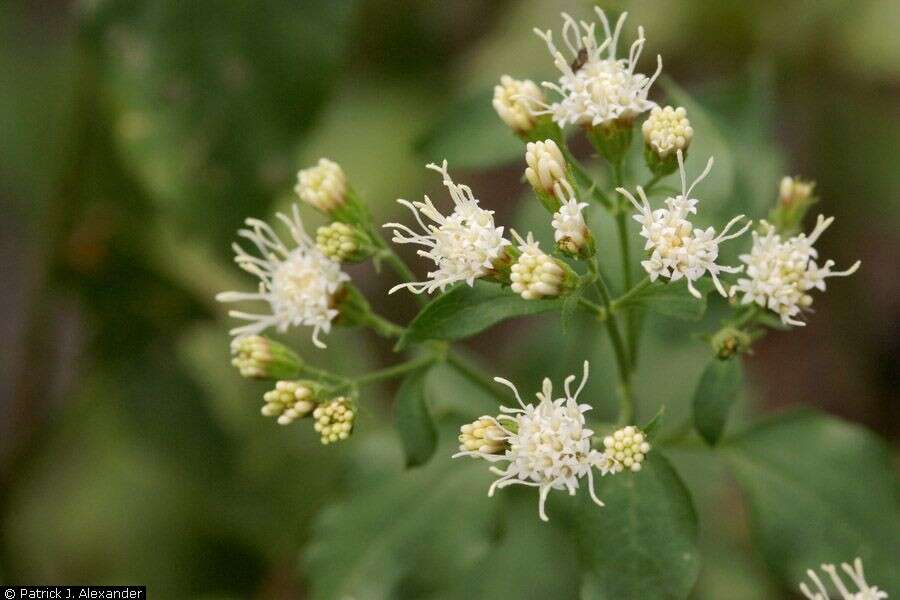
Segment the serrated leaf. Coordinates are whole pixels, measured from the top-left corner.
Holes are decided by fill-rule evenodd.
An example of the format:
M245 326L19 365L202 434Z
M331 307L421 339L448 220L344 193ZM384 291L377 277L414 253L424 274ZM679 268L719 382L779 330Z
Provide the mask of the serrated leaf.
M713 357L704 370L693 395L693 416L696 429L709 445L715 445L723 433L730 410L741 389L742 383L742 371L739 359L721 360Z
M396 424L406 457L406 463L408 467L421 465L427 462L434 453L437 440L437 431L427 406L425 389L428 369L424 368L413 372L404 379L398 390L396 398Z
M414 319L405 333L396 344L399 350L410 344L432 339L452 341L462 339L476 334L504 320L519 316L534 315L561 308L562 300L526 300L506 288L484 282L476 282L474 288L464 284L459 284L424 307Z
M446 159L454 168L483 168L522 159L524 152L523 142L516 137L497 115L492 105L493 89L487 88L474 95L457 101L446 110L442 119L416 142L415 149L423 159L436 162Z
M680 319L695 321L701 319L705 313L707 305L706 295L715 287L707 277L694 282L694 287L702 294L702 298L698 299L691 295L687 287L686 281L681 281L670 283L660 280L647 287L620 305L616 307L617 311L624 309L643 309Z
M868 581L890 591L900 589L900 572L895 567L900 552L900 497L890 451L884 443L865 429L811 410L802 410L774 417L721 445L749 506L752 528L757 544L772 572L780 576L784 584L793 588L803 579L805 570L822 564L849 561L858 556L863 560Z
M697 545L697 518L690 495L677 473L658 449L652 449L643 464L644 468L638 473L626 472L601 478L598 484L598 496L606 504L602 508L592 503L586 494L582 494L582 507L576 521L576 533L591 566L583 591L583 598L599 599L616 598L667 599L685 599L693 587L699 568Z

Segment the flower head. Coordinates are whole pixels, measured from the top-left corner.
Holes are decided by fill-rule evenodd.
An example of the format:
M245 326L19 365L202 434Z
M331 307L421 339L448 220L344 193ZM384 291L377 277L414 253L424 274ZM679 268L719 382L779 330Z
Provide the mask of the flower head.
M710 158L703 173L688 187L686 181L682 152L678 150L677 155L682 185L682 194L665 199L666 208L653 210L642 188L638 185L637 192L643 202L638 203L634 196L622 187L616 190L629 199L639 213L633 217L642 225L640 235L646 239L645 250L650 251L650 257L641 263L653 282L660 276L676 281L685 277L690 292L699 299L702 295L692 284L708 272L721 295L728 296L718 277L720 272L733 273L739 272L742 267L721 266L716 263L720 243L740 236L750 227L750 221L734 233L729 233L731 227L744 218L742 214L734 218L717 235L713 227L705 229L694 228L688 216L696 213L698 200L690 196L694 187L708 175L714 160Z
M531 114L529 107L531 103L543 103L544 97L539 87L532 80L517 80L507 75L503 75L499 84L494 87L493 106L499 116L510 128L519 133L526 133L535 127L536 117Z
M284 345L259 335L248 335L234 338L231 343L232 365L236 367L244 378L276 378L294 376L302 366L302 361L292 350Z
M746 278L740 278L730 291L732 295L743 294L742 304L755 303L778 314L783 323L800 326L805 324L797 316L812 305L813 299L809 292L814 289L825 290L827 277L848 276L855 272L861 264L859 260L845 271L831 271L835 261L828 260L820 267L817 263L818 253L813 246L820 236L833 222L833 217L827 219L819 215L815 228L808 236L802 233L784 240L767 221L762 223L762 232L753 232L753 244L750 254L741 255L740 260L746 264Z
M337 262L359 262L369 257L372 253L371 240L365 233L356 227L339 221L335 221L327 225L321 226L316 231L316 247L327 257Z
M888 594L875 586L870 586L866 582L861 559L857 557L852 566L846 562L840 566L856 587L856 591L852 591L847 587L833 564L822 564L820 569L829 576L835 588L840 594L841 600L880 600L888 598ZM807 575L815 587L813 590L806 582L800 583L799 587L804 596L810 600L827 600L831 598L827 588L814 570L808 569Z
M521 399L515 385L505 379L495 377L496 381L511 388L518 402L519 408L500 407L502 414L496 417L483 417L475 424L482 424L486 439L490 430L491 444L470 450L470 444L463 442L461 449L454 457L466 456L483 459L492 463L507 462L505 469L492 467L491 471L500 476L490 487L488 495L492 497L496 489L518 484L539 488L539 515L542 520L548 520L545 510L546 499L551 489L567 490L571 496L575 494L583 477L587 477L590 496L597 505L604 506L594 491L593 468L597 468L603 476L608 472L608 460L606 454L591 448L592 430L586 428L584 413L592 407L577 402L578 396L586 384L589 364L585 361L582 381L575 392L571 393L571 385L577 376L571 375L564 380L565 397L554 398L552 384L548 377L544 379L541 392L537 392L538 405L525 404Z
M229 316L251 322L246 325L232 329L230 333L238 337L258 334L273 325L282 333L292 326L302 325L313 327L312 340L317 347L326 347L318 338L320 332L329 333L333 319L339 314L333 306L334 296L344 282L349 281L349 277L341 271L340 266L319 251L304 230L297 205L294 204L292 219L280 213L276 216L287 226L296 245L291 249L282 241L268 224L258 219L246 219L247 228L239 230L238 235L252 242L260 256L249 255L238 243L233 244L236 262L242 269L260 278L259 292L222 292L216 297L219 302L260 301L268 303L271 314L254 314L231 310Z
M679 150L686 152L693 136L693 130L687 117L685 108L681 107L673 109L670 105L663 108L656 106L651 111L650 116L643 122L642 131L646 144L661 158L667 157Z
M604 438L603 443L606 453L610 460L610 471L614 473L622 472L626 468L634 472L640 471L644 460L651 447L642 431L633 426L628 426L616 431L611 435Z
M341 396L320 404L313 410L313 416L315 420L314 429L321 434L321 444L328 444L347 439L352 431L355 419L355 408L353 403L349 398Z
M274 389L267 391L263 397L265 403L261 410L262 415L269 417L277 417L278 425L288 425L297 419L305 417L311 413L315 407L315 398L317 386L314 382L300 381L277 381Z
M643 27L638 27L638 38L630 47L628 58L616 58L618 40L627 14L623 12L613 31L604 12L596 7L596 12L603 27L604 39L599 44L595 33L596 23L577 22L566 13L562 13L563 21L562 38L571 55L567 57L554 45L552 31L534 30L546 42L555 65L561 73L558 83L544 82L544 86L557 92L562 98L554 103L533 102L537 109L531 109L534 114L550 114L559 125L574 124L594 126L621 119L630 120L656 105L646 98L650 87L663 68L659 56L657 72L650 78L634 71L645 42Z
M494 226L493 211L482 209L468 186L455 184L448 174L446 159L440 167L435 164L426 165L431 169L443 174L443 184L447 187L454 202L454 210L447 216L440 213L426 195L424 202L410 202L402 199L397 201L410 209L424 233L418 233L406 226L398 223L388 223L383 227L394 228L392 241L399 244L415 244L423 247L417 254L433 261L437 268L427 274L427 281L400 284L391 289L390 293L402 288L407 288L414 293L442 291L449 285L462 281L474 286L474 280L487 274L510 242L503 237L503 227ZM433 223L426 223L423 216Z
M557 247L563 252L571 256L589 256L593 254L593 239L590 231L587 227L582 210L589 206L584 202L578 202L573 191L569 186L566 191L570 194L562 203L558 211L554 213L551 222Z
M502 454L508 445L503 428L499 425L494 417L484 416L471 423L461 426L458 438L460 444L459 448L461 452L471 452L476 451L483 454Z
M784 176L779 185L779 201L783 204L789 204L809 201L813 196L815 186L815 182L804 180L798 176L796 177Z
M541 251L538 242L534 240L533 235L529 232L527 239L523 239L513 231L519 245L517 249L521 252L512 266L510 278L512 291L519 294L526 300L538 299L558 296L570 287L570 273L565 264Z
M302 201L322 212L327 214L344 205L346 200L347 188L346 177L340 165L326 158L320 158L316 166L301 170L297 173L297 183L294 189Z
M527 167L524 173L526 178L535 190L539 190L551 195L555 193L555 188L562 182L567 182L567 163L558 146L553 140L547 140L527 143L525 156Z

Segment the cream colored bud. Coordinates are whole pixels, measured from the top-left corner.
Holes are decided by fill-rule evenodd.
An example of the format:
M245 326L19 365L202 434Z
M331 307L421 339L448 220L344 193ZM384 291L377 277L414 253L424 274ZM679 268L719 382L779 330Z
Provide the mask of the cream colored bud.
M493 417L482 417L472 423L461 426L458 438L460 444L459 449L463 452L479 452L483 454L503 454L507 445L505 433Z
M621 472L627 468L633 472L640 471L651 446L646 440L646 435L635 426L628 426L614 432L611 436L606 436L603 441L604 449L607 456L612 459L609 465L609 470L613 473Z
M535 127L536 118L531 112L533 108L545 101L540 88L531 80L517 80L507 75L502 75L500 83L494 89L493 106L500 118L512 129L517 132L526 133Z
M308 416L316 408L315 399L319 384L309 381L277 381L274 389L266 392L263 397L265 403L261 410L262 415L269 417L277 417L278 424L287 425L298 419Z
M299 171L297 175L297 183L294 189L302 201L322 212L328 214L346 203L347 188L346 177L340 165L326 158L321 158L316 165Z
M349 398L341 396L317 406L313 412L313 416L316 420L314 428L320 435L322 444L328 444L347 439L352 431L355 418L355 411L352 402Z
M525 172L525 177L536 191L555 196L555 186L561 182L567 183L567 164L563 155L557 144L552 140L547 140L527 143L525 157L527 165Z
M794 177L784 176L780 183L779 190L779 199L781 203L788 204L802 203L811 199L815 186L815 182L802 180L798 177Z

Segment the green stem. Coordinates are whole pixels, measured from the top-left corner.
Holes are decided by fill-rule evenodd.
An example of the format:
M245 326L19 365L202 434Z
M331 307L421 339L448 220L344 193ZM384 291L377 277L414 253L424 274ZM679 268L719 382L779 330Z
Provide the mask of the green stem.
M379 249L377 256L384 260L391 268L400 279L406 282L412 282L416 280L416 276L402 259L396 253L374 226L369 226L368 232L374 243ZM427 303L427 299L418 294L414 294L416 301L421 307Z
M384 380L397 378L402 376L411 371L419 369L434 363L437 359L433 354L429 354L423 356L357 377L351 380L350 384L354 386L360 386Z
M650 179L642 186L644 190L645 194L649 194L651 189L663 178L663 175L655 175Z
M634 416L634 401L630 387L630 365L626 348L619 330L617 319L612 314L609 290L603 278L599 274L595 258L588 263L594 278L594 283L608 317L605 321L615 355L619 380L617 390L620 401L619 421L624 424L633 422Z
M741 329L753 322L760 312L760 307L755 304L748 307L747 311L731 324L737 329Z
M377 333L383 337L392 338L400 337L406 332L405 328L371 311L366 318L366 324L372 328Z
M313 377L317 379L342 384L347 382L347 378L334 374L328 371L311 365L304 364L300 369L300 373L306 376Z
M616 217L616 222L620 248L620 255L623 277L623 288L630 291L633 286L633 281L631 269L630 248L627 223L628 216L625 209L625 199L619 196ZM637 333L636 325L633 313L627 313L624 318L629 351L630 362L634 363L636 359ZM616 188L623 186L622 162L612 164L614 183Z
M582 297L578 299L579 304L591 312L596 316L597 320L602 322L607 320L608 314L607 310L603 307L596 304Z
M632 299L652 283L649 276L639 282L620 297L611 302L611 310L615 313L628 303Z
M496 398L502 403L506 403L506 398L497 387L494 381L480 371L461 356L453 352L449 352L446 358L448 364L455 368L459 373L484 390Z
M563 142L560 146L566 160L571 167L577 184L581 188L589 192L593 198L608 210L612 210L612 203L610 200L595 183L590 175L585 168L574 156L568 148Z

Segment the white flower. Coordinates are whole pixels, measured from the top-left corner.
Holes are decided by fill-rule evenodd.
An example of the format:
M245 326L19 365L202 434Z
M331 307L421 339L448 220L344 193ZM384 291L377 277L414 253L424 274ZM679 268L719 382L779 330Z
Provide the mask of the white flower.
M857 557L852 567L849 563L843 563L841 567L856 587L857 591L851 591L846 587L837 570L833 564L821 564L821 570L828 574L835 588L840 594L841 600L880 600L888 598L888 594L874 586L869 586L866 582L861 559ZM799 587L804 596L810 600L829 600L831 597L826 587L815 571L808 569L807 575L815 586L815 590L810 588L806 582L802 582Z
M527 143L525 156L527 167L524 173L526 178L535 190L542 191L551 195L555 194L557 185L564 183L568 185L566 174L567 164L557 144L549 139L544 141L532 142Z
M652 109L650 115L643 123L642 130L646 144L650 146L659 157L664 158L679 150L686 151L693 137L693 130L686 115L686 109L682 107L674 109L670 106L663 108L657 106Z
M780 315L782 323L803 326L804 322L794 317L812 305L813 299L809 292L814 288L824 291L826 287L825 278L852 275L862 264L858 261L845 271L831 271L835 261L828 260L820 268L816 262L818 254L813 245L833 221L833 217L826 219L819 214L815 228L808 236L802 233L784 241L769 223L762 222L762 233L753 232L753 244L750 254L741 255L740 260L746 264L746 278L740 278L730 291L732 295L743 293L742 304L755 303Z
M314 409L313 417L316 421L314 425L315 431L319 432L321 437L321 443L325 445L347 439L352 431L355 419L355 410L351 400L342 396L321 404Z
M584 202L578 202L571 187L566 183L567 199L562 198L563 202L557 212L553 214L551 224L554 231L554 239L559 247L570 254L576 254L591 243L591 235L581 211L589 205Z
M617 188L618 192L626 196L639 212L634 217L642 226L640 235L646 239L645 250L651 251L651 256L641 263L653 282L660 276L676 281L684 277L692 295L698 298L703 296L692 284L708 271L720 295L728 296L718 277L720 272L733 273L739 272L742 268L717 265L719 243L741 236L748 229L751 223L747 223L735 233L729 234L731 227L745 217L741 215L733 218L717 236L713 227L705 229L694 228L688 218L689 214L696 214L698 200L690 197L693 188L706 177L714 164L711 157L702 173L688 188L681 150L677 150L677 155L682 185L682 193L674 198L670 197L665 200L666 208L652 210L643 189L638 185L637 191L643 203L639 203L625 188Z
M594 126L620 119L631 119L655 106L647 97L650 87L663 68L660 56L656 73L650 78L634 71L645 41L643 27L638 27L638 39L632 44L627 58L616 58L617 44L627 13L622 14L613 32L603 10L595 8L604 29L604 40L598 44L595 34L596 23L577 22L566 13L561 14L564 20L562 38L570 53L568 59L554 45L551 31L534 30L546 42L555 65L562 73L558 84L544 81L543 86L558 92L563 98L551 104L533 102L539 110L531 109L534 114L551 114L558 125L574 124Z
M432 260L437 265L437 270L427 273L428 281L398 284L389 293L405 287L414 293L442 291L449 285L462 280L474 286L474 280L487 274L496 260L510 242L503 237L503 227L494 226L493 212L480 208L479 203L468 186L455 184L449 176L445 159L441 167L431 163L427 167L443 174L443 184L447 187L454 202L454 211L448 216L442 215L425 195L425 202L410 202L402 199L397 201L410 209L424 234L417 233L406 226L398 223L388 223L383 227L394 228L392 241L399 244L417 244L427 249L418 251L419 255ZM425 224L422 215L435 224Z
M305 232L299 214L299 207L294 204L292 219L281 213L276 215L288 228L296 245L292 250L287 247L268 224L258 219L246 219L245 223L250 228L238 230L238 235L247 239L256 246L260 256L249 255L238 243L233 244L236 262L242 269L260 278L259 292L222 292L215 297L221 302L235 302L253 300L268 302L271 314L254 314L230 310L229 316L251 322L246 325L232 329L229 333L239 337L258 334L272 326L282 333L292 326L302 325L313 327L312 340L317 347L326 347L318 338L320 331L328 333L338 312L333 306L334 295L349 277L341 271L340 266L319 251Z
M512 232L519 244L518 248L521 253L511 267L510 281L512 291L520 295L524 299L528 300L559 296L566 280L566 272L557 260L549 256L539 249L539 243L533 239L533 235L529 232L527 240L523 240L517 233Z
M315 407L314 397L315 391L308 382L298 381L277 381L274 389L266 392L263 397L265 403L261 410L261 414L268 417L277 417L278 425L287 425L300 418L307 416Z
M542 520L548 520L545 510L546 497L552 489L567 490L573 496L579 487L580 479L587 477L590 496L597 505L604 506L594 491L593 468L597 468L602 476L608 472L608 460L606 454L591 448L592 430L586 428L584 413L592 407L578 403L577 398L587 381L589 364L585 360L583 378L577 390L572 395L570 387L576 376L571 375L564 380L565 397L554 399L551 380L544 378L542 392L537 393L538 405L524 404L514 384L505 379L495 377L496 381L512 388L520 408L499 407L503 414L496 417L483 417L479 420L498 430L492 434L494 439L504 442L505 450L499 455L492 446L487 451L464 449L453 457L466 456L483 459L493 463L506 462L505 470L494 466L490 470L500 477L490 486L488 495L492 496L496 489L516 484L539 487L539 515Z
M301 170L297 173L297 183L294 189L302 201L324 213L329 213L345 203L347 190L346 178L342 169L337 163L325 158L320 158L316 166Z
M527 132L534 128L535 122L535 116L531 114L529 107L530 103L541 104L545 99L539 87L532 80L517 80L507 75L503 75L499 85L495 86L492 104L498 115L509 127L518 132Z
M634 472L640 471L644 460L651 447L642 431L633 426L627 426L604 438L603 443L606 452L610 459L610 471L614 473L620 472L627 468Z

